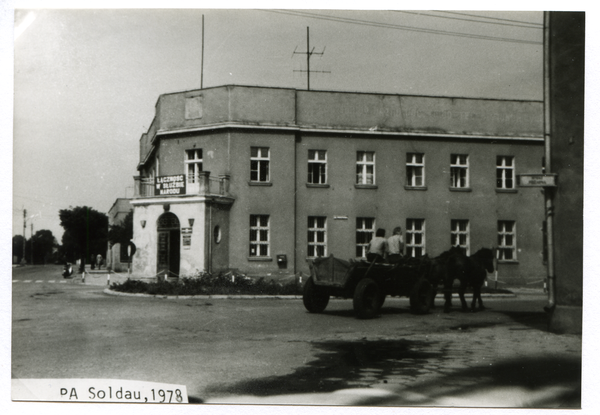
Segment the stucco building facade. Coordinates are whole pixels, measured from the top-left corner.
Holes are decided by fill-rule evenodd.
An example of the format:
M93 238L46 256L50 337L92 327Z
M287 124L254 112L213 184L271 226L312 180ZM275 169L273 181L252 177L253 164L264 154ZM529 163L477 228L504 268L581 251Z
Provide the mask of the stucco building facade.
M224 86L161 95L156 104L156 115L148 131L141 138L136 193L131 203L134 208L134 241L138 249L133 259L133 276L193 276L199 272L235 269L254 275L309 273L307 259L331 254L344 259L364 257L366 245L379 227L390 237L393 227L402 226L407 254L436 256L457 243L472 254L482 247L499 247L498 281L508 284L541 284L545 274L543 262L543 196L539 189L517 187L518 174L540 172L543 153L543 102L335 92L240 86Z

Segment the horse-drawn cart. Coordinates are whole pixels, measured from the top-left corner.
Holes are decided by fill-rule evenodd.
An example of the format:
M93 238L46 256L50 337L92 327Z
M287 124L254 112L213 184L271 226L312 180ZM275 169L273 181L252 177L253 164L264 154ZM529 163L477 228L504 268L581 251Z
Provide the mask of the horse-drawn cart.
M318 258L310 262L311 276L305 283L303 295L303 301L307 310L312 313L321 313L327 307L330 297L352 298L355 312L358 318L372 318L377 315L387 296L404 296L410 298L410 307L412 312L418 314L426 314L431 307L434 287L427 279L428 265L425 261L412 258L405 258L396 264L372 263L364 261L346 261L338 259L332 255L328 257Z

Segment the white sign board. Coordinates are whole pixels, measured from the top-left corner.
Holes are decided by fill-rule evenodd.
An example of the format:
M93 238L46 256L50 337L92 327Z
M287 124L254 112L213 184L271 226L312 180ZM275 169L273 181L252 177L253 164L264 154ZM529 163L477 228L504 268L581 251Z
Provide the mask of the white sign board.
M519 186L524 187L557 187L557 174L523 174L518 176L518 180Z

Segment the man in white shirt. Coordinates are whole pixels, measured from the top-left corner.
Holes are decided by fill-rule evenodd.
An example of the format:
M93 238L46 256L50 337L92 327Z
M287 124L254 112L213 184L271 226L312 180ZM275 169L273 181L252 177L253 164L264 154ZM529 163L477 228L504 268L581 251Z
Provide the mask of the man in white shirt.
M393 235L389 238L387 243L388 253L387 262L393 264L399 262L403 254L404 248L403 238L402 234L402 230L399 226L393 229Z

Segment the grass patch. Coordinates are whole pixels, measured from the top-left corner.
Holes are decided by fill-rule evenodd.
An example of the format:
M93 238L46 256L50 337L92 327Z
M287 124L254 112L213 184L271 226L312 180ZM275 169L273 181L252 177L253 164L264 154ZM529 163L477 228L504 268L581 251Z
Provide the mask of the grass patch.
M256 280L243 276L234 276L227 274L212 275L208 274L202 274L198 277L190 278L182 278L176 281L168 281L160 280L156 282L146 282L129 279L122 283L111 283L110 290L129 293L143 293L153 295L302 295L302 286L297 279L286 283L278 282L261 278Z

